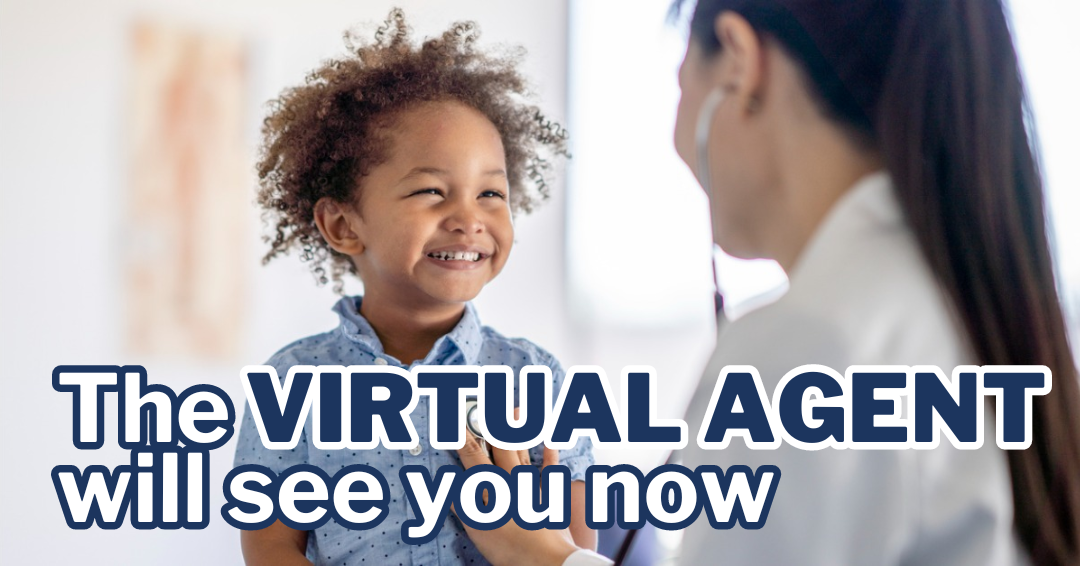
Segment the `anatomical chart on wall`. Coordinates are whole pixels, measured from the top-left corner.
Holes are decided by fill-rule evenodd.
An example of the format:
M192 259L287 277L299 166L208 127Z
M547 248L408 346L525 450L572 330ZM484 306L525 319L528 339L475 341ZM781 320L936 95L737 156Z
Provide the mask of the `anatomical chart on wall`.
M246 245L248 220L253 196L250 171L251 158L245 146L248 58L242 38L162 24L140 22L131 27L130 68L126 101L128 185L124 234L123 301L126 314L126 349L137 355L222 359L238 355L244 320L244 275L249 255Z

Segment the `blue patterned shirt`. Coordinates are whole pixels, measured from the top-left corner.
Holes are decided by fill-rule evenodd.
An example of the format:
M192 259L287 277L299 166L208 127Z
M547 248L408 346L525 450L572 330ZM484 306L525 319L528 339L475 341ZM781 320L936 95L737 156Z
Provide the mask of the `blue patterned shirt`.
M468 538L458 520L449 514L436 539L421 545L409 545L401 541L401 523L416 516L404 494L397 471L406 465L423 465L433 473L443 466L461 464L454 451L432 449L429 440L429 396L422 396L411 414L420 442L418 450L389 450L381 447L370 450L320 450L307 441L312 433L310 414L296 447L290 450L269 450L263 446L250 412L246 410L240 427L234 465L255 464L264 466L279 474L293 465L311 464L321 467L331 477L347 465L364 464L371 466L386 478L389 488L390 505L386 517L373 529L361 531L350 530L331 519L308 535L307 557L317 565L349 566L390 565L479 565L488 564ZM359 313L361 297L345 297L333 308L340 315L340 326L335 330L296 341L276 353L266 364L276 368L279 377L283 379L293 365L390 365L408 369L400 361L386 354L372 327ZM488 327L481 326L473 306L469 303L460 322L446 335L438 339L426 358L412 365L507 365L516 373L525 365L542 365L551 367L554 381L553 393L557 398L565 373L553 356L527 340L505 337ZM572 480L583 480L586 468L593 463L590 441L583 439L571 450L560 451L560 463L570 468ZM540 465L543 444L531 450L533 462Z

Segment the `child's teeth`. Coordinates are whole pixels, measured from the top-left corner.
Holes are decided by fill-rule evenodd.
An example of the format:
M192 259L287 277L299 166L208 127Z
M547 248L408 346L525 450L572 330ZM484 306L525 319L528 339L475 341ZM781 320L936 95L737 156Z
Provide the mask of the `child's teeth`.
M476 252L447 252L435 252L431 254L433 258L446 261L455 260L478 261L480 257L480 254Z

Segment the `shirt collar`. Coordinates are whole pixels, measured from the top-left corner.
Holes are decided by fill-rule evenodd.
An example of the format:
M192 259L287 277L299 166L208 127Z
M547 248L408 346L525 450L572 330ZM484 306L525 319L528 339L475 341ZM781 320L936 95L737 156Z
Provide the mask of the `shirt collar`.
M464 365L477 365L483 338L481 322L472 303L466 303L464 314L456 326L448 333L438 339L422 363L426 364L433 363L440 359L449 359L449 356L440 355L448 348L453 348L461 353ZM372 326L359 312L362 296L342 297L332 309L340 316L340 331L347 338L365 347L375 354L385 354L382 345Z
M805 247L799 259L789 275L792 287L797 280L809 277L820 268L831 265L831 261L843 261L844 253L852 243L860 241L869 232L884 230L905 229L903 213L895 194L892 179L886 171L877 171L860 179L835 203Z

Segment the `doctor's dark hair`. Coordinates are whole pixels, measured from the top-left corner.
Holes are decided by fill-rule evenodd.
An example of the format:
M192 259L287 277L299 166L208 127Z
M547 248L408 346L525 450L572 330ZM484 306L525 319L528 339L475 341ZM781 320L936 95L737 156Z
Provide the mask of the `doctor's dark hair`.
M263 123L261 153L257 168L259 187L257 199L274 234L265 239L271 245L262 262L292 251L299 252L302 260L309 263L319 283L333 282L340 293L343 274L356 271L350 258L330 248L321 235L314 221L314 206L324 196L342 203L352 202L363 177L389 157L389 133L400 113L424 102L455 101L474 108L490 120L500 135L505 154L511 211L526 212L548 198L552 157L568 156L566 131L558 124L547 120L538 108L525 102L529 87L517 68L524 50L482 51L474 45L480 34L473 22L455 23L440 36L415 45L402 10L394 9L370 42L347 32L348 55L327 61L308 74L303 84L286 90L270 104L270 111Z
M1029 450L1008 451L1017 534L1036 565L1080 564L1080 389L1056 287L1048 240L1042 184L1023 84L1004 9L999 0L699 0L691 19L691 39L710 57L722 49L713 27L718 16L727 10L739 14L767 40L775 41L800 67L823 114L849 132L854 142L880 151L892 176L903 211L931 268L956 307L979 363L986 365L1046 365L1053 373L1053 391L1033 401L1033 443Z

